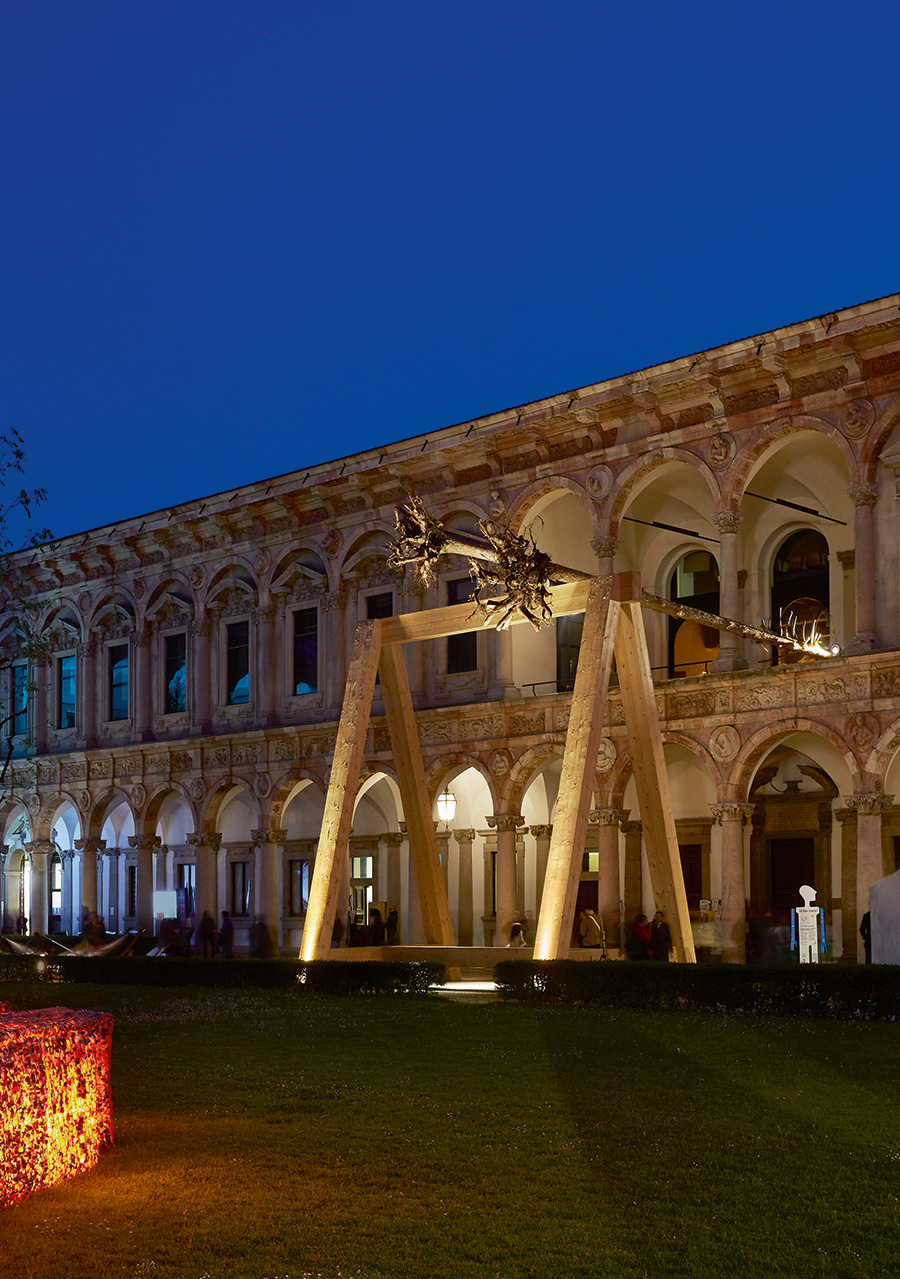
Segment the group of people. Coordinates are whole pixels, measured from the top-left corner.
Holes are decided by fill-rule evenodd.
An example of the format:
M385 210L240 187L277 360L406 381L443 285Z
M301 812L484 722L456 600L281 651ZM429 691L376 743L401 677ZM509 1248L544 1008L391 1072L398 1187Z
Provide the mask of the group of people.
M626 956L632 960L653 960L668 963L672 946L671 933L662 911L658 910L654 915L652 923L644 913L638 913L630 925L625 925L624 948Z
M221 924L217 932L214 918L209 910L204 910L200 920L192 931L188 923L180 919L165 919L160 921L159 942L167 955L183 956L195 953L195 947L200 949L204 958L215 958L218 952L225 958L233 958L234 925L228 911L223 910ZM266 931L267 945L262 957L269 953L267 929ZM254 953L261 954L255 945ZM258 922L253 928L258 928Z

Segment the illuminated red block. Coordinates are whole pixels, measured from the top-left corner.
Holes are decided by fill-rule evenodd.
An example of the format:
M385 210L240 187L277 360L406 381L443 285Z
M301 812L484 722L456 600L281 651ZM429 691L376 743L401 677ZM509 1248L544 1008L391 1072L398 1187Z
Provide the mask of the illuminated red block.
M113 1143L113 1128L110 1079L112 1017L94 1012L54 1008L20 1013L0 1013L0 1204L14 1204L42 1187L53 1185L95 1165L103 1148Z

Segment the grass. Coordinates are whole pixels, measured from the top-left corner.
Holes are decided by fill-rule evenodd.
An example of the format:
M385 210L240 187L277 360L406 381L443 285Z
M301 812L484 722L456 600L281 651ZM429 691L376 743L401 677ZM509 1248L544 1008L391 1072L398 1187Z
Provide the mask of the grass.
M269 992L8 986L0 990L17 1007L72 1002L113 1012L116 1144L93 1172L0 1212L0 1266L5 1279L100 1279L398 1279L590 1279L677 1276L900 1276L900 1028L893 1025L803 1021L697 1014L645 1014L414 999L330 999Z

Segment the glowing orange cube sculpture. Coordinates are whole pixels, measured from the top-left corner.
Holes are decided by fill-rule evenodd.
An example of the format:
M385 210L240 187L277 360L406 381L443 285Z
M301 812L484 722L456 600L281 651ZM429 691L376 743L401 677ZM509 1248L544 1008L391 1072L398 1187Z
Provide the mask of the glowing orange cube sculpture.
M95 1012L55 1008L18 1013L0 1012L0 1205L14 1204L41 1188L55 1184L95 1165L103 1148L113 1143L110 1067L112 1017Z

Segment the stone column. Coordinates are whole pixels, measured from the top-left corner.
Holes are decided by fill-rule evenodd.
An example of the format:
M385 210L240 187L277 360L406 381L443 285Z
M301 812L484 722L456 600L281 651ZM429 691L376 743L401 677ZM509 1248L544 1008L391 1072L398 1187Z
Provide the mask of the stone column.
M848 808L834 808L833 813L841 828L841 955L845 960L856 956L858 943L857 920L857 817L855 812Z
M621 930L622 894L620 888L619 831L627 821L630 811L611 807L593 810L590 814L590 821L598 825L598 912L602 920L608 946L619 948Z
M321 601L324 612L324 628L326 639L327 660L324 665L325 677L325 701L327 709L338 710L342 707L347 671L345 652L346 644L345 633L345 611L347 603L347 586L343 582L339 591L322 594Z
M620 543L619 538L607 534L594 539L590 544L598 560L598 574L602 576L613 573L613 565L615 556L619 549Z
M511 926L518 914L516 895L516 860L517 828L524 825L525 817L515 814L501 814L486 817L487 825L497 831L496 880L496 921L494 939L494 946L505 946L509 940Z
M268 929L273 954L279 954L281 947L281 903L282 897L281 846L287 838L287 830L271 825L265 829L251 831L251 836L257 848L257 857L259 892L256 915L264 920Z
M44 755L47 751L47 733L51 712L49 693L48 663L43 661L36 661L34 665L34 678L35 686L32 725L36 755Z
M152 907L153 879L153 852L161 846L161 837L154 835L135 835L128 837L129 846L137 850L136 863L136 927L145 929L149 935L154 935L155 924Z
M120 923L118 911L119 865L119 848L106 849L107 869L107 893L104 914L104 919L109 930L118 933L120 929Z
M538 825L527 828L536 841L535 893L535 915L539 916L545 880L550 843L552 832L552 825Z
M713 515L712 520L720 534L719 573L720 615L738 621L738 536L743 520L743 515L740 511L726 510ZM719 655L711 664L712 672L725 672L744 668L748 665L741 655L738 637L724 631L719 633Z
M61 927L63 932L69 933L73 932L73 892L74 870L74 853L63 849L60 854L62 866L61 909Z
M278 718L275 714L275 693L280 665L275 639L275 624L278 611L273 603L258 609L256 613L258 646L255 656L257 712L256 723L258 727L270 727L278 722Z
M435 823L435 837L438 850L441 868L446 888L449 896L449 846L450 834L449 830L441 830L437 828L437 823Z
M212 683L211 660L211 639L215 622L211 616L202 616L193 623L191 637L193 677L191 683L192 690L190 710L192 723L192 732L199 734L208 733L211 729L211 687Z
M400 916L398 929L397 944L401 944L401 939L403 935L404 921L402 913L402 888L400 858L400 848L405 835L400 831L383 833L379 838L379 842L387 846L386 863L387 903L396 907Z
M49 917L48 902L48 869L49 859L55 850L54 842L47 840L40 840L25 845L26 851L30 853L32 869L31 880L31 897L28 926L30 933L47 933Z
M732 801L722 801L710 806L713 817L720 824L722 832L721 916L722 928L722 958L724 962L746 963L746 890L744 872L744 846L743 827L753 814L754 805Z
M9 846L0 844L0 930L6 933L14 932L14 920L15 916L11 914L9 907Z
M89 749L97 745L97 670L98 646L92 635L88 640L78 646L80 673L79 687L80 705L78 719L80 745Z
M630 922L636 914L643 911L642 878L642 823L638 821L627 821L620 824L625 836L625 859L623 893L624 909L624 923Z
M494 868L496 860L496 849L491 847L490 839L496 840L496 836L490 836L484 839L483 850L483 892L484 912L481 917L483 928L483 946L488 947L494 946L496 929L496 909L494 904L496 896L495 873Z
M855 811L857 818L857 836L856 917L854 924L856 931L862 917L870 908L870 887L894 868L886 866L882 844L882 816L884 811L892 806L894 796L876 792L843 797L847 808ZM857 930L857 957L861 963L864 958L864 946Z
M458 845L458 899L457 944L461 946L474 946L473 921L473 880L472 847L476 832L473 828L458 828L452 833Z
M146 624L134 632L133 641L135 660L135 683L134 740L140 742L152 740L151 723L151 679L152 649L150 628Z
M847 490L855 507L855 637L845 650L849 654L869 652L876 648L878 643L874 586L876 573L874 509L877 503L877 488L874 483L851 483Z
M106 849L106 841L96 838L89 838L75 841L75 848L82 853L81 864L81 907L80 914L82 918L86 912L93 914L99 913L98 877L98 855Z
M214 920L218 921L217 906L217 896L216 855L221 845L222 835L216 832L187 833L187 843L194 848L195 876L195 894L194 898L195 918L198 924L204 910L209 910Z

